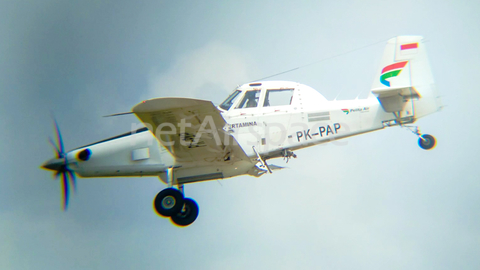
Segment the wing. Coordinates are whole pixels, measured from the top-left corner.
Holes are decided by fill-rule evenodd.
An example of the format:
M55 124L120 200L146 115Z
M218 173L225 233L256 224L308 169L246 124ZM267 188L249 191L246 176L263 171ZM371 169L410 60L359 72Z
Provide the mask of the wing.
M132 108L132 112L144 123L160 142L174 157L178 163L195 162L218 162L225 163L226 161L231 162L242 160L251 162L237 142L224 128L227 124L217 108L209 101L196 99L182 98L159 98L143 101Z

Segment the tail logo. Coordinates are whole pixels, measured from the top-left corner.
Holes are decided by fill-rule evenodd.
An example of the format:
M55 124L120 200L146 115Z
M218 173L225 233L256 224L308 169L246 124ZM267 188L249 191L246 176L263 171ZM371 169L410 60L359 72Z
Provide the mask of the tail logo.
M401 72L408 62L409 61L402 61L404 62L400 62L389 65L383 68L381 74L380 78L380 82L388 87L390 87L390 82L385 79L387 79L393 77L397 77Z

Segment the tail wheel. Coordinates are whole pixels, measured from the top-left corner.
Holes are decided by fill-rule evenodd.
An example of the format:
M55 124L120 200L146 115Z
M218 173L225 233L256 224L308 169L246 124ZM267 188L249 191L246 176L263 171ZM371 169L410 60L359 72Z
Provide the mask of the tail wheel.
M436 142L435 138L431 135L427 134L423 134L419 139L418 144L419 142L419 145L422 149L429 150L435 147L436 143Z
M162 216L168 217L176 214L180 212L184 204L184 200L183 195L179 190L172 188L167 188L158 193L154 201L154 205L156 212Z
M185 198L183 202L184 206L182 210L176 214L171 216L171 220L177 225L182 226L187 226L194 222L198 216L199 210L197 203L193 200L189 198Z

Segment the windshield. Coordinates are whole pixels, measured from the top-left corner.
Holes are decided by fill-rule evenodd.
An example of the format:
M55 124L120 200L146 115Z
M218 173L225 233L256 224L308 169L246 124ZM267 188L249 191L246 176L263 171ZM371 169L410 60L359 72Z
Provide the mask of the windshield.
M236 100L240 95L241 91L237 90L233 92L219 107L225 110L229 110L229 109Z

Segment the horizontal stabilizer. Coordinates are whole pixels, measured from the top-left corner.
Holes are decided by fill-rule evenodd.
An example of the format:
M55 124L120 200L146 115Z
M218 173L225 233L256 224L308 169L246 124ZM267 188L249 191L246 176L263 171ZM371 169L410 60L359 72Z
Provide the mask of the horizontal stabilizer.
M420 96L414 87L400 87L398 88L382 88L374 89L373 88L372 93L378 98L393 96L398 95L402 96L406 98L420 98Z
M381 105L386 112L397 112L403 110L406 102L412 99L419 99L420 96L414 87L399 87L397 88L381 88L373 89L372 92L377 98L381 104Z

